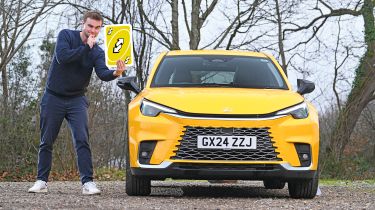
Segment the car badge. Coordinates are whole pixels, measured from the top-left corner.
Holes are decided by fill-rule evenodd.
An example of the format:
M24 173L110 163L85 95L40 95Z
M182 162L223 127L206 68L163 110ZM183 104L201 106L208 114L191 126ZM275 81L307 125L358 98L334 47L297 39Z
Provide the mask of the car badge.
M224 108L223 112L226 113L232 112L232 109L227 107L225 108Z

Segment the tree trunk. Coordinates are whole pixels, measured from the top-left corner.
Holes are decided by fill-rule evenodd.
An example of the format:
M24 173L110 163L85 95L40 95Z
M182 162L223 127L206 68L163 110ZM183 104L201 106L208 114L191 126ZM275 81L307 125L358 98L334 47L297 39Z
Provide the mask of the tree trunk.
M2 78L2 96L3 102L2 100L3 106L3 116L5 117L7 113L8 109L8 101L9 95L8 84L8 80L6 68L6 66L5 64L1 70Z
M199 12L200 8L201 0L192 0L192 4L191 21L191 30L189 34L190 41L189 42L190 49L195 50L199 47L198 46L200 38L200 26L199 28L200 22Z
M219 0L213 0L209 6L207 7L205 11L202 10L201 5L202 0L192 0L191 22L191 29L189 32L189 39L190 37L189 45L191 50L197 50L200 40L201 36L200 35L200 31L203 25L203 24L215 7L218 1ZM200 12L202 12L202 14L200 17Z
M287 70L286 59L283 42L282 22L282 19L279 6L279 0L275 0L276 8L277 21L278 27L278 40L279 52L281 59L281 65L284 72L287 77Z
M337 160L340 160L344 150L346 146L349 142L351 134L352 133L360 115L362 111L366 106L369 102L373 96L373 92L375 91L375 76L374 72L368 72L368 77L364 83L360 87L356 87L352 90L349 98L345 107L341 111L337 120L335 129L332 135L330 148L332 153Z
M172 0L171 4L172 12L172 18L171 22L172 28L172 49L170 50L178 50L180 49L179 44L179 33L178 16L179 16L178 9L178 0Z
M139 56L136 62L136 75L138 79L140 86L140 87L142 90L144 86L143 79L143 70L144 72L143 65L143 60L145 52L147 40L147 37L145 29L145 23L142 14L139 14L140 20L140 24L141 30L142 32L140 36L141 38L141 48L139 54ZM137 55L135 47L134 49L133 47L134 55Z
M365 0L361 11L364 19L365 31L365 41L367 45L367 50L364 56L361 60L360 65L356 71L356 75L353 83L353 87L349 95L346 105L341 111L337 120L335 129L332 134L330 147L330 151L335 159L339 161L341 158L344 150L350 139L350 135L351 135L362 111L374 97L375 89L375 67L374 69L375 57L374 53L375 45L375 36L374 17L373 13L374 3L370 0Z

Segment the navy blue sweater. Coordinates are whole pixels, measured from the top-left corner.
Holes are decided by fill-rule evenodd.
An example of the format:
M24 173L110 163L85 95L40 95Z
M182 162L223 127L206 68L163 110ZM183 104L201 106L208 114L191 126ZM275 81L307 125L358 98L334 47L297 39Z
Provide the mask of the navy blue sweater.
M109 70L105 64L105 56L104 52L96 43L92 49L87 45L83 43L80 36L80 31L64 29L59 33L56 44L53 60L48 73L48 77L46 86L46 90L54 95L68 97L73 97L83 95L86 91L86 89L89 84L93 69L94 68L97 75L102 81L110 81L116 78L113 74L114 70Z

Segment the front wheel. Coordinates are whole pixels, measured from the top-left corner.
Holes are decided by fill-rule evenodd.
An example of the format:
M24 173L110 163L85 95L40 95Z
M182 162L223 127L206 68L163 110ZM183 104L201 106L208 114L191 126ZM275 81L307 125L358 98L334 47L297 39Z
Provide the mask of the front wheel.
M301 198L310 199L315 197L317 192L318 187L319 179L318 171L317 170L313 178L312 179L296 181L288 182L289 195L293 198Z
M128 145L125 146L127 146L126 163L126 184L125 182L126 193L130 196L145 196L150 195L151 191L151 181L149 178L136 176L131 173L130 164L129 152Z

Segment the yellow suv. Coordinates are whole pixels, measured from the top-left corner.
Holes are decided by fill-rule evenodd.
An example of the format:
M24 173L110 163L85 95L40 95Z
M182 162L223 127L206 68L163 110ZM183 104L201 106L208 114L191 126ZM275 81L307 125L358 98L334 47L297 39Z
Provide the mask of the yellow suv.
M294 93L281 67L273 57L264 53L216 50L200 50L198 51L174 51L163 53L158 57L144 89L140 92L134 77L125 77L118 80L118 86L124 89L133 91L137 94L128 107L128 125L126 191L127 195L149 195L151 191L151 180L162 180L168 178L185 179L232 180L262 180L267 189L282 189L287 181L290 196L294 198L313 198L317 192L318 180L319 127L317 111L302 95L313 91L315 87L313 83L306 80L298 80L298 90Z

